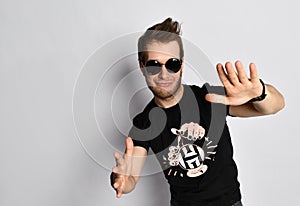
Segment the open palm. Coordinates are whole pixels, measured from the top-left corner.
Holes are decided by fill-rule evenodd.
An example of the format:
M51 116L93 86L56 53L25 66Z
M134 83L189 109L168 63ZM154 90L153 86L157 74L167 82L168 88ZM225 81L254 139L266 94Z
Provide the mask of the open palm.
M225 69L221 63L217 64L217 71L220 79L225 88L226 92L226 96L215 94L207 94L206 99L211 102L224 104L229 105L241 105L247 102L251 99L260 96L262 91L262 85L260 82L255 64L253 63L249 64L250 73L250 77L249 79L244 68L240 61L235 62L236 71L233 66L230 62L225 63Z

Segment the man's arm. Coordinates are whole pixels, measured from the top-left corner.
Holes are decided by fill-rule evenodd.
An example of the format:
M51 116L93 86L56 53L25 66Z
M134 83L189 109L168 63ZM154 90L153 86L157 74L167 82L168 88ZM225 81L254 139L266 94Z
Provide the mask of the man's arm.
M260 96L262 94L263 86L259 79L255 64L251 63L249 67L250 71L250 78L248 78L241 62L237 61L235 64L236 72L232 65L229 61L225 64L225 68L220 64L217 65L217 69L219 77L225 88L226 92L226 96L219 95L215 94L210 94L206 95L206 100L216 103L220 103L224 104L229 105L229 114L233 116L242 117L249 117L273 114L281 110L285 105L283 96L273 86L269 85L265 85L266 98L264 100L256 102L248 102L253 98Z
M261 101L251 103L251 102L243 104L244 105L234 106L229 106L229 113L231 116L242 117L250 117L266 115L278 113L277 112L284 108L285 104L284 99L281 93L275 88L271 85L265 85L267 95L265 99Z
M123 156L116 152L114 156L116 160L116 166L112 168L111 183L112 187L116 190L117 196L119 199L123 193L124 194L131 192L135 187L138 181L147 155L147 151L145 148L133 145L132 139L128 137L126 140L126 150Z

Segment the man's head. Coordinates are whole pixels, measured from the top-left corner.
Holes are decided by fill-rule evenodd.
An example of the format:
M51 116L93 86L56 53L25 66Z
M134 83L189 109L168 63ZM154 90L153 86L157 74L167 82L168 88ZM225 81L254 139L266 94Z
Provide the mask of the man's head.
M138 45L138 51L139 61L140 67L144 75L148 85L151 90L156 97L164 100L168 98L172 98L179 91L181 84L181 79L183 64L182 66L184 54L183 47L181 37L179 36L180 32L180 26L178 22L174 22L170 17L163 22L155 25L151 27L139 38Z
M178 43L180 55L180 59L184 58L184 53L182 41L180 36L181 32L180 24L176 21L174 21L170 18L168 18L161 23L156 24L153 26L147 29L145 33L139 38L138 43L138 59L140 63L144 63L147 59L147 45L148 45L155 41L163 43L167 43L172 41L176 41Z

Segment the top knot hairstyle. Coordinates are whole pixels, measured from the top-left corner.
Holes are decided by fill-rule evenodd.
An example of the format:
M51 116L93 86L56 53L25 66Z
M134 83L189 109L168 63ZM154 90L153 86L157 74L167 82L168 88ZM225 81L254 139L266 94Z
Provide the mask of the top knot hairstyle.
M180 59L182 59L184 55L184 53L182 41L180 36L178 35L181 35L181 26L177 21L173 21L172 18L167 18L167 19L160 23L156 24L153 26L147 29L145 33L139 38L138 43L138 59L140 63L144 64L147 59L147 50L146 45L154 41L162 42L163 43L167 43L172 41L176 41L178 43L180 50Z

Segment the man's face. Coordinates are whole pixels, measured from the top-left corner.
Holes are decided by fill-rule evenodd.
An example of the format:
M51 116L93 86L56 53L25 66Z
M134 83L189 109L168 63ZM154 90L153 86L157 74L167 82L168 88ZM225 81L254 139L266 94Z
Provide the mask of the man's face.
M182 65L180 70L176 73L170 73L167 69L164 64L171 58L175 58L180 59L180 51L178 43L176 41L172 41L167 43L157 42L159 41L154 41L147 45L147 54L148 58L147 58L146 62L150 60L157 60L159 63L163 64L160 72L156 74L152 75L148 74L142 67L142 70L144 75L148 86L155 96L156 97L162 99L166 99L174 96L179 89L181 84L181 80L183 65Z

